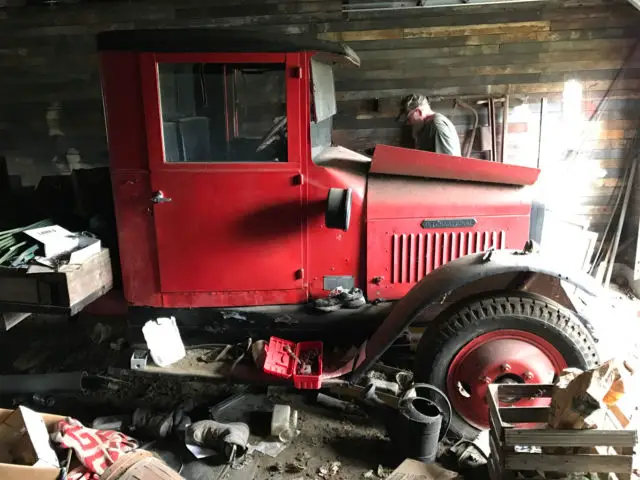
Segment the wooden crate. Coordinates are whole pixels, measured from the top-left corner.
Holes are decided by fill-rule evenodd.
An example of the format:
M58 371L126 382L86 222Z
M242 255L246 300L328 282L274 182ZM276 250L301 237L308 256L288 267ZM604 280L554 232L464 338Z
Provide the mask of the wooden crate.
M492 480L515 478L515 471L535 471L573 473L578 472L617 474L612 476L621 480L631 478L633 453L637 440L637 431L620 429L615 418L608 418L604 428L592 430L559 430L548 427L546 423L549 415L550 407L500 407L500 402L515 398L551 398L553 385L502 384L489 385L488 398L490 421L490 437L491 455L489 461L489 472ZM578 447L592 453L557 454L544 452L554 447ZM540 447L541 453L523 452L521 447ZM519 428L515 424L536 424L533 428Z
M113 283L111 263L108 249L104 248L99 252L79 265L66 265L56 272L48 272L27 274L24 269L0 268L0 312L64 313L75 314L86 305L111 289Z

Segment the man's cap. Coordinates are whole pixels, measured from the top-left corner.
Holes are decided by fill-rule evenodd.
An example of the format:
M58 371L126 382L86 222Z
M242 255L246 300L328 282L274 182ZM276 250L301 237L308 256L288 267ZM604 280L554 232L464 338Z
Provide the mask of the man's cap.
M401 100L400 107L400 111L396 119L398 121L403 123L406 122L409 113L424 104L425 102L428 103L428 99L426 96L418 94L411 94L406 96Z

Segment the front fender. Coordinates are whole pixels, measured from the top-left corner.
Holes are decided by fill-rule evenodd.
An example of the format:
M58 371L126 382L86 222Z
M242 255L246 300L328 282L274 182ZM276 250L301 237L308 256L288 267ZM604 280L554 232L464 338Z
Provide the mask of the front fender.
M464 256L441 267L429 274L395 305L390 314L367 342L351 375L350 381L356 382L382 355L390 347L400 334L426 311L431 306L437 303L442 303L455 292L477 281L504 274L532 273L545 275L569 283L592 297L609 298L607 291L593 278L580 270L566 271L558 267L557 263L538 253L530 253L526 254L521 251L501 250L488 253L481 253ZM580 312L588 323L597 322L596 313Z

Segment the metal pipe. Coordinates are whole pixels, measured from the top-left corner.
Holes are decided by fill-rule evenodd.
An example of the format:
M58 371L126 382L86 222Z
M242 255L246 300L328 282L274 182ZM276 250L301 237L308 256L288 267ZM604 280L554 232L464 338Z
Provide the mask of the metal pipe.
M544 116L546 108L546 98L542 97L540 103L540 112L539 127L538 150L537 162L536 167L539 169L541 165L541 160L543 140L543 134Z
M0 396L4 395L46 393L77 391L83 391L83 379L87 376L87 372L67 372L63 373L38 374L18 375L0 375Z
M638 157L634 155L627 180L626 190L618 222L617 228L613 242L612 249L612 254L608 264L606 274L604 280L604 286L608 287L611 279L619 244L620 239L624 223L632 189L634 183L636 166L638 162Z
M504 163L506 155L506 141L508 133L508 114L510 103L510 99L508 95L505 95L503 103L503 119L501 145L501 155L500 162Z
M495 99L492 97L489 98L488 109L489 120L491 139L491 161L495 162L498 161L498 157L496 135L496 124L495 103Z

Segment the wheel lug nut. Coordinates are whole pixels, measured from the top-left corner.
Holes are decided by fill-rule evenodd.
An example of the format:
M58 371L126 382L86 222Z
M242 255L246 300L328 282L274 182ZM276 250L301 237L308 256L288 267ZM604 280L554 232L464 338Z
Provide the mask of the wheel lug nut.
M491 383L491 379L487 376L484 376L479 378L479 381L484 384L489 384Z
M506 373L511 371L511 366L508 364L506 363L501 365L501 370Z
M523 378L527 381L529 381L533 379L534 377L533 373L529 372L525 372L523 376Z

